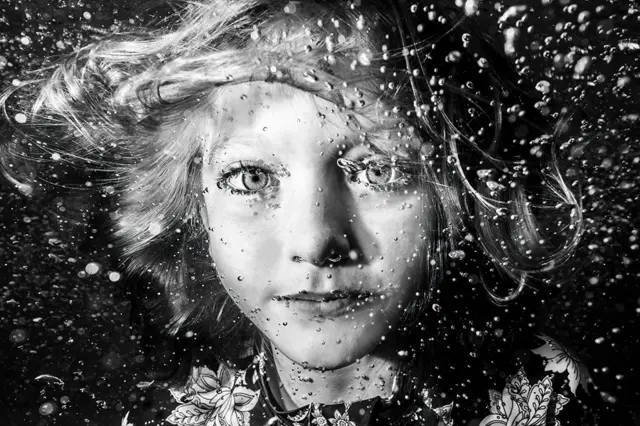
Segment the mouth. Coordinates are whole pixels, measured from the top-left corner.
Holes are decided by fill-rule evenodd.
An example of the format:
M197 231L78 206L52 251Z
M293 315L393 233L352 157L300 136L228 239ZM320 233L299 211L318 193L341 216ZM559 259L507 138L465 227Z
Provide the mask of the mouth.
M304 291L295 294L280 296L274 296L271 300L281 303L287 308L298 314L305 316L320 318L330 318L352 313L370 306L374 300L378 299L380 295L370 292L335 290L327 293L315 293Z
M375 296L373 292L334 290L327 293L314 293L303 290L295 294L280 296L274 296L272 300L279 301L301 301L322 302L326 302L343 299L354 300L365 300Z

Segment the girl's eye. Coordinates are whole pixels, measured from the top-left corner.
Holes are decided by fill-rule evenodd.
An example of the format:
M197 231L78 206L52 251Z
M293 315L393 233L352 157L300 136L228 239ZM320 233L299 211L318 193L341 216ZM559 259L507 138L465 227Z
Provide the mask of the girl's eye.
M246 171L239 174L240 180L243 187L242 189L253 191L265 189L269 184L270 178L268 174L263 171L256 169L252 169Z
M399 172L396 168L390 165L384 164L376 164L374 163L365 169L364 172L367 182L374 185L383 185L391 183L397 180Z
M363 184L370 189L378 191L393 190L397 190L410 184L411 179L411 175L406 166L392 164L386 160L380 160L369 158L360 161L356 161L344 159L339 159L338 164L345 172L349 177L349 181Z
M256 167L241 166L224 173L218 180L218 188L228 190L233 194L244 195L250 195L267 192L278 186L279 182L272 172Z

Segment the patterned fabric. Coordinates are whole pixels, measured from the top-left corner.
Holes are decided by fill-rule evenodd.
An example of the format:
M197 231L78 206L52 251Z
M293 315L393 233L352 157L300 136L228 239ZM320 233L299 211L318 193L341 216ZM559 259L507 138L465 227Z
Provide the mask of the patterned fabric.
M504 387L500 390L490 388L485 391L484 398L475 411L485 413L478 417L457 420L456 411L464 411L466 404L473 404L472 399L463 397L443 401L443 395L450 395L433 389L423 389L419 397L401 419L389 417L388 407L394 403L376 398L367 400L328 405L312 403L294 410L281 410L270 398L264 380L266 359L263 354L256 355L246 369L234 370L222 366L215 372L205 367L194 369L191 377L183 388L169 390L177 405L165 420L164 425L193 426L347 426L410 425L465 426L471 424L481 426L561 426L561 412L580 389L587 392L591 379L585 366L574 354L554 340L544 335L536 335L539 346L530 349L526 352L540 356L531 359L503 380ZM535 376L527 374L527 369L535 370L536 365L541 372ZM126 416L121 426L136 426Z

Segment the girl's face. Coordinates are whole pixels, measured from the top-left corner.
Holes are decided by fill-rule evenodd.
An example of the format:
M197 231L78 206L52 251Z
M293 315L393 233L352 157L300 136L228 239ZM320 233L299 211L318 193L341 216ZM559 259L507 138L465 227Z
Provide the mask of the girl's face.
M253 82L229 87L222 91L203 120L215 124L211 140L205 140L204 158L202 174L205 205L204 220L209 230L210 252L223 285L238 306L279 350L295 362L317 368L337 368L351 363L370 352L385 339L392 336L404 307L416 296L418 282L425 278L425 254L431 221L428 206L424 206L416 176L410 175L409 159L414 160L419 142L397 118L369 119L339 114L337 105L285 85ZM397 162L377 149L390 150L394 148Z

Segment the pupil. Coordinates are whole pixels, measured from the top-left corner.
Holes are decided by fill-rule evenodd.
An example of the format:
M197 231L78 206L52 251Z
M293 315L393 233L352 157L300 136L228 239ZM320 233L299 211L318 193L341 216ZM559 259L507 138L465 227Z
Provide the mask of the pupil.
M392 170L388 165L380 165L371 167L367 172L367 175L370 183L377 184L384 184L388 183L391 178Z
M259 190L264 189L267 183L267 177L263 171L257 170L249 170L242 174L242 183L244 187L248 190Z

